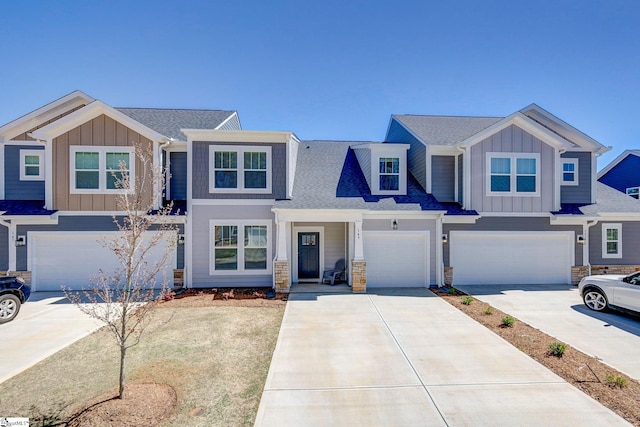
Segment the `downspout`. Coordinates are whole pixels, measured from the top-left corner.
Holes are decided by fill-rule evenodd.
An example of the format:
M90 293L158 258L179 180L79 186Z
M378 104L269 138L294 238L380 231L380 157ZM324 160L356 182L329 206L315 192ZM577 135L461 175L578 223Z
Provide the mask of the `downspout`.
M436 271L436 283L438 287L444 286L444 268L443 249L442 232L443 228L442 225L443 221L444 213L438 215L436 222L436 234L435 238L436 246L436 262L435 262L437 270Z
M587 221L583 226L583 231L585 242L583 249L583 265L588 266L588 275L591 275L592 271L591 272L592 267L590 263L589 250L590 252L590 246L589 229L600 221L596 220L591 221Z
M16 225L8 222L0 218L0 225L7 227L8 231L8 266L7 271L16 271L17 262L16 259L16 249L15 245L16 233Z

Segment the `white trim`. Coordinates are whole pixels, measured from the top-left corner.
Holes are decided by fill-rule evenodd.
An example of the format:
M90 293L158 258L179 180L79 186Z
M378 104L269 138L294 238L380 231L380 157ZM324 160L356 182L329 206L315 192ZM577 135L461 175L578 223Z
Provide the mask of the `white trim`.
M549 212L478 212L480 217L548 217L550 218L554 216Z
M292 245L291 243L292 265L292 278L293 282L298 282L298 234L308 232L318 232L320 242L318 250L319 250L319 277L316 279L312 278L304 280L311 282L315 281L320 282L324 271L324 226L303 226L301 227L293 226L291 235Z
M444 215L442 220L443 224L474 224L482 217L479 215Z
M363 215L368 212L365 210L352 210L328 209L324 210L318 209L284 209L272 208L272 211L278 215L279 221L296 222L351 222L362 221Z
M540 197L540 177L541 173L540 154L538 153L487 152L485 157L486 179L485 195L491 197L497 196L526 197ZM491 166L491 160L495 158L509 159L510 163L510 170L509 174L510 180L510 191L491 191L491 179L492 175ZM517 159L533 159L536 161L535 170L535 192L517 192ZM523 175L527 177L532 175Z
M5 163L5 144L0 142L0 165L2 165L2 173L0 173L0 200L4 200L5 198L5 175L4 170L6 166Z
M205 206L236 206L243 205L241 206L260 205L262 206L267 205L272 205L275 203L275 199L230 199L194 199L191 201L192 205Z
M31 140L27 141L11 140L10 141L6 141L5 140L4 145L11 146L26 146L43 147L44 145L42 141L35 141Z
M273 220L224 220L210 219L208 232L209 236L209 275L213 276L228 275L232 276L241 275L260 275L271 274L273 261L272 255L273 241L272 228ZM244 226L266 226L267 232L267 237L266 248L267 252L266 259L266 268L263 270L245 270L244 265ZM238 227L237 243L236 247L237 251L237 270L215 270L215 226L234 226Z
M297 137L292 132L276 131L258 131L234 130L192 129L186 128L181 130L191 141L214 142L238 142L261 143L286 143L291 139L299 141Z
M20 173L19 171L21 181L43 181L45 178L44 165L45 155L44 150L40 149L19 149L20 163ZM26 175L26 168L27 166L25 162L27 156L38 156L38 175ZM28 166L32 167L35 165L30 165Z
M272 175L273 167L271 146L244 146L222 145L209 145L209 194L271 194L272 190ZM245 170L244 165L244 153L251 152L266 153L266 188L245 188L244 175ZM237 160L236 168L230 171L236 170L237 175L236 182L237 186L233 188L215 188L215 152L236 152Z
M135 167L136 159L134 147L128 146L99 146L77 145L73 145L69 147L69 188L70 194L118 194L124 191L131 192L135 191ZM80 189L76 188L76 182L75 153L82 152L98 153L99 157L99 165L97 170L99 178L98 188L94 189ZM106 154L111 152L118 153L129 153L129 180L130 187L128 190L118 189L107 189L107 181Z
M579 159L575 158L561 158L560 170L561 178L561 186L579 186ZM564 176L565 172L564 167L565 164L571 164L574 166L574 170L566 173L573 173L575 179L572 181L565 181Z
M618 259L623 257L622 252L622 223L601 223L601 231L602 239L601 244L602 254L602 258L616 258ZM606 238L607 231L613 229L617 230L618 234L618 240L609 240L612 242L617 242L617 252L611 254L607 253L607 242L609 242Z
M235 111L231 114L217 126L214 128L217 130L219 130L234 117L237 117L238 115L236 111ZM238 122L239 124L239 120L238 118Z

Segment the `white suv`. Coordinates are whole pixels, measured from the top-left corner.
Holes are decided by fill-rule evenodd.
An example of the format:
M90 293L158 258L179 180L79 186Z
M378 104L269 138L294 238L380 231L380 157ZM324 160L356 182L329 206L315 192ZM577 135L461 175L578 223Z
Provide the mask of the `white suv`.
M602 311L608 308L635 312L633 313L640 314L640 271L627 275L602 275L588 276L582 279L578 286L580 294L586 306L590 309L596 311Z

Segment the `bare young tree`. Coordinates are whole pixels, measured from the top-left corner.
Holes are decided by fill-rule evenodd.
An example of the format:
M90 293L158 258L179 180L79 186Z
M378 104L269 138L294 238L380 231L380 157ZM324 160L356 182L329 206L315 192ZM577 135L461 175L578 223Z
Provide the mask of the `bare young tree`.
M119 378L119 399L125 398L125 371L127 350L139 343L149 324L153 311L168 291L168 279L164 274L177 242L177 226L171 219L172 205L153 210L153 199L165 189L163 169L154 165L151 145L135 144L135 159L111 157L111 161L115 166L110 177L118 191L117 197L117 211L122 212L119 216L112 216L118 232L116 237L103 237L98 243L109 249L116 256L119 266L113 271L99 270L90 280L90 286L78 292L64 289L67 298L83 312L105 324L114 336L119 348L120 365ZM131 166L135 167L135 177L131 172ZM130 166L129 161L136 159L136 163ZM154 261L148 261L153 253Z

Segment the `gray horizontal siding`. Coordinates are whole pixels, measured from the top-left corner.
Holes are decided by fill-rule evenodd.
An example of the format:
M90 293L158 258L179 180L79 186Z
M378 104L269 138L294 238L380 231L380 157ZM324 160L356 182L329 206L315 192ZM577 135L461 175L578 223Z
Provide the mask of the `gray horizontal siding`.
M399 143L405 143L410 144L410 148L408 152L408 169L424 189L426 189L427 166L426 163L426 146L415 137L403 126L394 119L391 122L386 138L386 142Z
M355 148L354 151L359 164L360 168L364 175L370 190L372 190L372 184L371 179L372 181L371 164L371 152L369 149L359 148L361 149Z
M45 196L45 189L44 180L36 181L20 181L20 150L26 149L33 150L43 150L43 147L33 146L17 146L9 145L5 147L5 166L4 170L5 178L5 200L44 200ZM44 163L44 158L41 159Z
M212 142L201 142L195 141L193 145L192 195L194 199L285 199L287 187L286 174L287 167L286 148L286 144L279 143L267 144ZM253 194L247 193L229 194L209 193L209 145L227 145L231 147L260 145L259 146L272 146L271 166L272 180L272 190L271 194Z
M457 197L458 197L457 201L461 204L462 204L464 199L463 200L464 195L463 190L464 184L463 186L463 181L464 161L463 154L461 154L457 157L458 167L458 182Z
M438 201L445 202L450 202L454 201L455 193L455 162L456 158L453 156L432 156L431 159L432 167L431 171L432 175L432 193Z
M451 231L522 231L526 232L535 231L545 232L550 231L572 231L577 235L582 234L582 226L552 225L549 222L549 218L543 217L482 217L474 224L443 224L443 233L449 235ZM582 260L583 246L574 243L575 253L575 265L582 265ZM450 244L443 245L443 255L445 266L450 266Z
M561 155L561 158L567 158L578 159L578 186L561 186L561 203L591 203L592 179L592 169L591 152L566 152Z
M185 152L170 152L170 175L171 175L169 183L170 195L171 200L187 200L187 157L189 155Z
M271 211L271 206L204 206L196 205L192 207L191 218L193 226L193 235L190 243L192 251L192 287L226 287L230 286L241 287L251 287L272 286L273 282L272 274L255 275L209 275L210 251L209 243L211 236L210 219L229 220L272 220L271 237L272 257L275 256L275 227L273 223L274 215Z
M6 271L8 268L8 247L9 243L8 241L9 237L8 228L4 226L0 226L0 271Z
M108 216L60 216L57 225L17 225L17 235L26 235L30 232L37 232L46 231L59 232L63 231L70 232L102 232L117 231L117 228L113 221L113 218ZM29 239L27 239L27 244L16 248L16 264L17 270L27 270L27 258ZM184 245L177 245L177 268L184 268ZM66 259L64 254L60 254L60 263L68 263L71 268L73 260ZM184 226L179 224L178 233L184 233Z
M607 221L598 223L589 229L589 252L590 264L595 265L640 265L640 222L635 222ZM622 224L622 258L602 258L602 225L611 223Z

